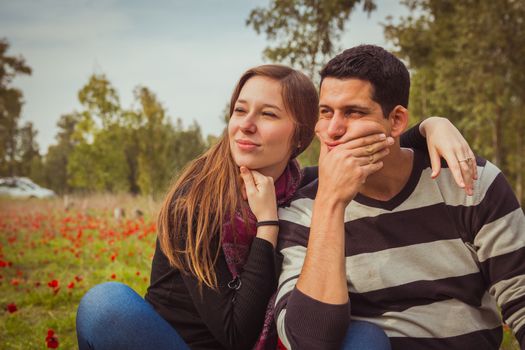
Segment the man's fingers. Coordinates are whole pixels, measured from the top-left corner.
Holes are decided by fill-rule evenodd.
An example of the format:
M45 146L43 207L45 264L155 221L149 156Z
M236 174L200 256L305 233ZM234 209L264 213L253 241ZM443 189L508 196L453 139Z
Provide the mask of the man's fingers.
M345 140L339 145L336 147L341 147L347 149L354 149L361 148L365 149L370 146L379 143L383 143L387 146L391 144L387 144L391 141L387 139L386 134L380 133L382 134L375 134L362 137L356 138L349 140ZM376 147L378 146L380 145L376 145Z
M319 164L321 160L324 159L324 158L328 152L328 147L319 137L320 143L320 147L319 162Z
M369 164L362 166L363 172L365 176L363 183L365 183L367 177L375 173L380 170L383 166L383 162L381 161L375 163Z

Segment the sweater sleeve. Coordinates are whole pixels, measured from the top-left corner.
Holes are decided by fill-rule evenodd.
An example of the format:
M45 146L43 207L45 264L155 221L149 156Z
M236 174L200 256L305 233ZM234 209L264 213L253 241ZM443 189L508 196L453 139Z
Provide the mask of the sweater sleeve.
M200 316L214 336L227 349L247 349L252 347L256 341L261 331L269 301L276 288L277 280L278 261L273 246L266 240L255 238L251 246L248 258L243 271L238 280L232 282L232 276L228 269L224 256L220 256L216 266L216 270L218 282L218 290L214 290L205 286L200 287L197 279L192 275L184 275L183 279L195 306Z
M465 225L471 233L482 273L489 286L489 293L495 297L500 307L504 321L514 332L520 344L521 349L525 349L525 216L510 186L503 175L496 166L488 162L481 168L478 163L479 180L476 185L476 192L473 199L474 205L470 207L470 215L464 215Z
M419 128L420 123L419 123L409 129L402 134L400 140L401 147L407 147L419 150L427 153L428 151L427 147L426 138L421 135Z
M339 349L348 327L350 320L350 312L349 303L338 305L327 304L314 299L306 295L295 287L304 262L309 231L309 223L311 216L311 206L314 200L303 198L291 203L290 207L279 209L280 225L279 250L283 257L283 263L276 300L275 313L277 327L279 338L287 349Z

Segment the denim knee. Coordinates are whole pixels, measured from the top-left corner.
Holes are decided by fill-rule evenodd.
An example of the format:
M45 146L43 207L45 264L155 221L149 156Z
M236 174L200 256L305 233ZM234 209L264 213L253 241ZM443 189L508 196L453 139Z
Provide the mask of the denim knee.
M389 338L381 327L369 322L363 321L352 320L341 349L349 349L356 350L360 349L373 350L390 350L391 348Z
M108 326L110 324L115 324L122 315L123 309L126 305L126 300L135 293L131 288L121 283L115 282L107 282L95 286L88 291L81 300L77 312L77 327L84 325L88 327L97 326L97 328Z

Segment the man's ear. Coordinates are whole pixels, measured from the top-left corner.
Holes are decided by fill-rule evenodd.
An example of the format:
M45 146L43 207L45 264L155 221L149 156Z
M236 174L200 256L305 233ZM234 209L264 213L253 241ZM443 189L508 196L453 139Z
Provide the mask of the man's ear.
M391 124L391 136L395 138L400 136L404 132L408 125L409 113L407 109L401 105L397 105L391 112L389 116L389 120Z

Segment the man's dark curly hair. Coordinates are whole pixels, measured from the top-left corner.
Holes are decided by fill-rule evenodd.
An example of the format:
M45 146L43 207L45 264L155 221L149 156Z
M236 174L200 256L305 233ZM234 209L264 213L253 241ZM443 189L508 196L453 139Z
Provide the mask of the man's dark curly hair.
M410 78L409 73L405 65L395 56L381 47L373 45L361 45L346 50L341 53L330 60L320 72L321 78L321 86L324 78L331 77L343 80L353 78L368 81L372 84L372 100L378 103L381 107L385 118L388 118L388 116L395 106L400 105L406 108L408 107L410 84Z

